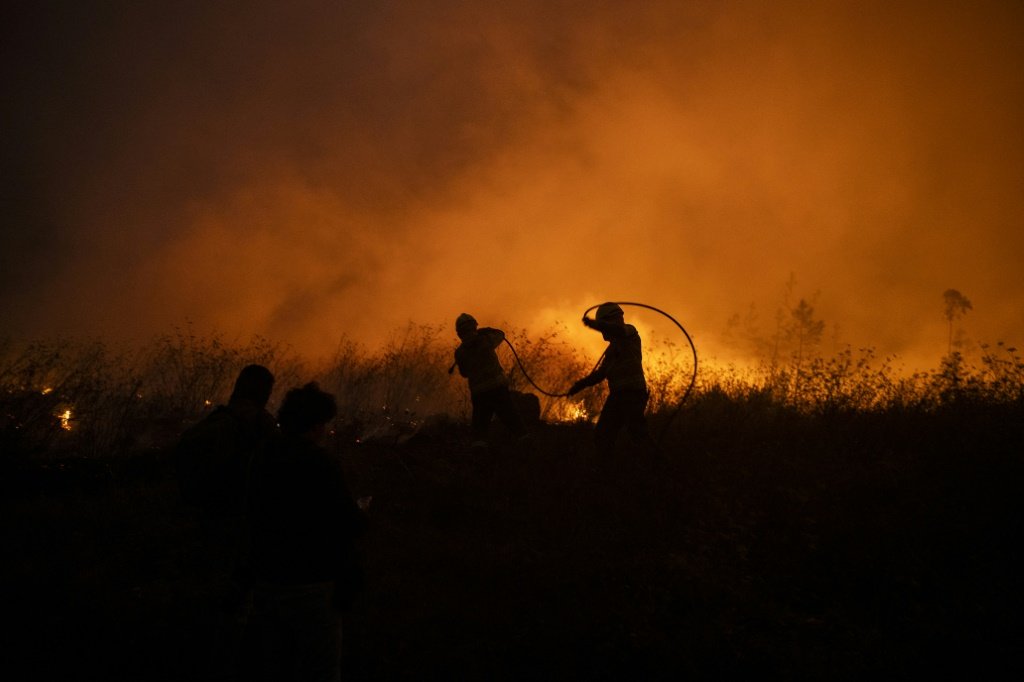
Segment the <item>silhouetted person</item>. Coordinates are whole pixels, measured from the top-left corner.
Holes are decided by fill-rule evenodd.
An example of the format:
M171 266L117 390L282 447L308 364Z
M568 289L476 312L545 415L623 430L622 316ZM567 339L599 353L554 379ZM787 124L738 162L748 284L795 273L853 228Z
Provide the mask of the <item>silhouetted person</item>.
M250 364L242 369L237 378L227 406L234 416L247 427L247 437L256 441L257 446L276 432L276 421L266 408L274 386L274 376L264 365Z
M241 640L250 602L247 550L249 535L246 516L249 470L255 454L277 433L276 421L265 408L274 387L274 376L264 365L252 364L241 369L227 404L218 406L199 422L185 431L176 446L174 454L180 488L184 499L198 511L192 581L195 586L195 623L192 634L199 638L199 661L213 676L230 676Z
M508 380L497 357L496 348L506 339L503 330L492 328L479 328L476 319L463 312L456 320L456 332L461 341L455 352L455 361L461 375L467 379L471 396L472 410L472 448L487 448L486 437L492 417L496 414L516 439L525 437L526 431L521 418L512 400L508 385Z
M276 432L275 420L265 408L274 386L273 374L263 365L252 364L243 368L237 378L227 405L221 405L183 433L175 449L175 462L182 494L186 502L197 507L207 518L235 517L244 516L246 508L245 500L248 470L255 451Z
M235 584L242 590L248 590L248 579L245 553L249 534L245 517L248 511L247 498L251 468L254 458L278 433L276 420L266 408L274 386L274 376L264 365L249 364L240 371L225 410L234 420L238 428L235 445L239 459L238 466L241 471L241 478L233 480L228 484L232 489L225 501L225 512L238 543L239 553L233 575Z
M346 486L339 461L323 447L328 424L338 413L334 396L320 390L314 383L288 392L277 416L282 435L257 456L253 466L249 500L251 532L250 566L253 578L253 604L244 670L256 680L339 680L341 644L341 611L349 607L362 579L354 543L365 527L365 519Z
M583 318L584 325L600 332L609 344L601 361L591 374L575 383L569 390L569 396L607 379L609 394L600 414L595 430L595 443L599 453L608 454L613 450L616 437L624 426L634 442L654 450L655 444L649 433L644 412L649 396L642 364L642 343L636 328L625 323L622 308L614 303L605 303L597 308L595 319Z

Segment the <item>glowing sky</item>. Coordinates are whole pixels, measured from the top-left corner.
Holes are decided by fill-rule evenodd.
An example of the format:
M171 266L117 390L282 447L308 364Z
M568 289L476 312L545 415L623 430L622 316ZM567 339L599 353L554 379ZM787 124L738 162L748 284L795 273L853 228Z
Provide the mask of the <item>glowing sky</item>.
M947 348L942 292L956 287L975 304L963 325L970 340L1024 343L1024 4L1018 1L910 2L474 1L249 2L29 2L5 16L3 31L3 230L0 242L0 332L20 337L61 333L141 339L184 323L243 337L257 332L315 354L332 348L342 334L373 344L407 322L447 323L466 310L485 323L540 327L556 318L575 323L583 309L604 299L643 301L670 311L714 354L728 317L755 303L768 320L792 272L798 297L817 295L816 310L846 343L934 359Z

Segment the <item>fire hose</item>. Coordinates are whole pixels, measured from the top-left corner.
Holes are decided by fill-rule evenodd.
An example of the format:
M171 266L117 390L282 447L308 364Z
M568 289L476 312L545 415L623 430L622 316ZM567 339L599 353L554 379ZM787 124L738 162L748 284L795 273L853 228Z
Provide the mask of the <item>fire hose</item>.
M619 301L613 302L620 306L632 306L647 309L660 314L669 319L682 332L690 347L693 359L692 368L689 384L666 421L662 428L661 435L663 437L693 390L697 376L698 361L696 348L691 337L684 327L670 314L658 308L643 303ZM569 393L555 393L549 392L537 385L529 375L521 359L513 346L508 340L504 339L524 376L530 385L545 396L556 398L568 397ZM592 311L598 308L601 304L590 306L583 314L584 319ZM604 353L598 360L595 368L599 365L604 356ZM449 373L454 371L455 365L451 366Z

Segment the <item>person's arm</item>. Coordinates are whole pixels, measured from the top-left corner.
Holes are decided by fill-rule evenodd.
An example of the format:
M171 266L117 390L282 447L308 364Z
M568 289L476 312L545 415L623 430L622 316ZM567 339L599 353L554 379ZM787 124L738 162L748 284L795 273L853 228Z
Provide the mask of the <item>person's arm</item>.
M568 392L568 395L573 395L591 386L598 384L606 378L607 372L606 364L607 362L607 355L605 355L595 369L587 376L575 382Z
M489 328L485 327L478 329L477 333L493 348L497 348L505 339L505 335L504 331L496 328Z
M321 454L323 465L321 474L325 492L325 496L334 519L338 531L341 535L340 541L351 541L363 533L367 525L367 517L364 511L357 504L346 482L340 461L325 452Z
M332 599L334 608L340 612L346 612L352 608L359 592L363 589L365 579L357 545L358 538L366 531L368 524L368 516L354 499L345 480L340 463L335 459L331 465L332 475L332 496L334 503L336 541L338 545L336 572L334 576L334 593Z
M610 339L624 339L627 335L626 325L608 322L601 320L583 317L583 325L600 332Z

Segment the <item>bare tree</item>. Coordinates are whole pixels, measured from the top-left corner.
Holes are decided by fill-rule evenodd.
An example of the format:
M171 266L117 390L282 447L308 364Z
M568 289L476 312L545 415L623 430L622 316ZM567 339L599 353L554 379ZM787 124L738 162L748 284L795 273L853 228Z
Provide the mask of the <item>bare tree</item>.
M807 351L820 343L826 323L822 320L815 319L815 312L813 306L802 297L796 306L790 310L791 319L787 332L788 337L796 344L794 353L798 369Z
M948 343L947 354L952 353L953 334L954 322L964 316L966 312L973 309L971 302L956 289L948 289L943 293L944 305L944 315L948 323Z

